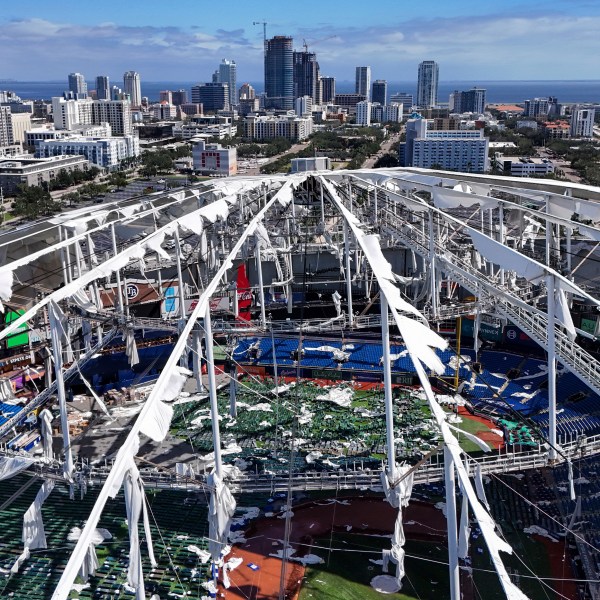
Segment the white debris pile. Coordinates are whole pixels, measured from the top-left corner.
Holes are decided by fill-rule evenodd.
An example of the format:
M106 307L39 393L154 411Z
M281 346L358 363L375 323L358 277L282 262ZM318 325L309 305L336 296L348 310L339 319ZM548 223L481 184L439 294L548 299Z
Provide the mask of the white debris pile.
M385 594L394 594L400 591L401 587L397 580L397 578L389 575L378 575L371 580L370 584L373 589L380 593Z
M307 406L304 403L301 407L300 414L296 416L298 416L298 424L307 424L311 423L314 416L314 413L308 410Z
M554 542L559 541L553 537L546 529L536 525L531 525L533 526L528 527L523 530L525 534L532 535L538 535L549 539Z
M351 406L352 398L355 392L349 387L344 387L340 388L330 388L327 393L316 396L316 400L326 401L331 402L343 408L348 408Z
M197 555L202 563L203 564L205 564L209 560L211 556L209 552L205 550L201 549L194 545L188 545L187 550Z
M287 384L283 384L276 387L271 390L271 394L276 395L281 395L285 393L296 386L296 382L291 382Z
M246 409L249 411L274 412L270 404L265 402L250 406Z
M318 451L311 451L306 455L305 459L308 465L309 464L313 464L318 459L322 456L322 452Z

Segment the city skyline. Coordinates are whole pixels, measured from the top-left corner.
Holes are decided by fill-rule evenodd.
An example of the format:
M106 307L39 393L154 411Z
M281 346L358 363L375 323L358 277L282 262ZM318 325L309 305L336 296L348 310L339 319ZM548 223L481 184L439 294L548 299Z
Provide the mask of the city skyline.
M237 61L239 81L260 81L263 69L262 26L254 21L267 21L267 37L282 35L294 37L294 50L301 50L305 39L310 52L316 52L323 73L345 82L353 79L356 65L370 64L373 79L404 80L414 79L419 62L436 60L445 79L529 80L534 79L594 79L598 77L592 61L581 60L586 56L594 56L597 50L596 32L600 27L600 7L584 0L533 2L524 7L516 0L507 0L500 11L494 2L480 2L475 9L463 2L423 1L417 6L401 6L388 0L381 0L377 10L356 18L359 3L351 0L345 4L346 10L332 17L322 12L322 5L311 0L306 3L299 26L291 22L285 12L262 0L249 5L235 1L225 20L217 10L213 15L190 0L182 0L178 13L165 15L162 4L155 2L128 3L105 0L100 20L92 6L65 0L58 6L47 6L28 0L4 10L0 31L4 57L0 79L33 80L59 79L69 72L84 72L88 81L101 74L115 76L133 68L148 80L184 80L209 81L216 64L225 58Z

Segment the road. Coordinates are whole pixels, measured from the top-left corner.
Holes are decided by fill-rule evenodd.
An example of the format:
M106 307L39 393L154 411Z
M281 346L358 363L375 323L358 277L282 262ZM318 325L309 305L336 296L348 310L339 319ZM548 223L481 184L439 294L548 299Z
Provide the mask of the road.
M400 133L390 133L384 140L381 145L380 150L376 154L371 156L363 163L362 168L372 168L377 160L382 156L387 153L392 153L397 152L397 146L399 142L400 138Z
M309 142L308 141L304 141L293 145L290 149L282 153L269 158L267 161L260 165L253 167L245 168L243 173L237 173L241 176L256 175L260 175L260 168L265 165L273 162L285 154L296 153L305 148Z

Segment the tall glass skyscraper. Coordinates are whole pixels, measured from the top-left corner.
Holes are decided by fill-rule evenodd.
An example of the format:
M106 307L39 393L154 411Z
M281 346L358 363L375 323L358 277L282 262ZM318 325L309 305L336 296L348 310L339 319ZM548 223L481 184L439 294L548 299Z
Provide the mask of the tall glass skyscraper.
M68 76L68 80L69 90L73 95L75 99L81 99L87 97L87 84L84 75L80 73L70 73Z
M124 92L130 96L130 101L132 106L140 106L142 97L141 92L141 82L140 75L134 71L129 71L124 74Z
M424 61L419 64L418 73L417 98L417 105L420 107L433 107L437 105L438 97L438 88L439 66L435 61Z
M96 77L96 96L98 100L111 100L110 91L110 84L108 76L101 75Z
M294 85L294 97L297 98L306 96L310 96L313 102L316 103L320 101L319 86L319 66L316 58L316 54L306 51L293 53Z
M365 96L366 100L370 102L371 84L371 69L369 65L365 67L356 67L355 88L355 93Z
M265 54L265 107L286 110L294 109L293 47L293 38L285 36L276 36L266 41Z
M374 103L378 103L383 106L387 104L387 80L377 80L373 82L372 87L371 101Z
M235 61L226 59L222 59L218 69L218 82L228 84L229 92L229 102L230 106L235 106L238 104L237 89L237 67Z

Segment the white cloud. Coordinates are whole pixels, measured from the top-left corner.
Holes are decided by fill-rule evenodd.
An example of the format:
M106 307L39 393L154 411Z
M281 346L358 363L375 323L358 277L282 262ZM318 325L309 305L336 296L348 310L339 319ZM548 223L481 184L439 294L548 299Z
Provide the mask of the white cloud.
M291 33L299 50L305 38L310 49L317 53L322 73L342 79L354 79L354 66L370 64L374 75L392 80L414 79L418 61L432 58L440 63L440 77L447 79L592 79L598 77L595 62L600 16L540 15L434 18L382 23L376 27L340 27L322 23L312 28L304 26ZM149 79L208 80L222 57L233 58L238 62L238 78L245 80L262 80L262 45L255 28L210 31L197 27L127 27L108 22L93 26L54 22L37 18L0 22L0 45L3 57L3 76L19 79L45 79L63 77L71 70L77 70L91 77L98 72L115 72L134 68ZM278 31L271 26L270 35Z

